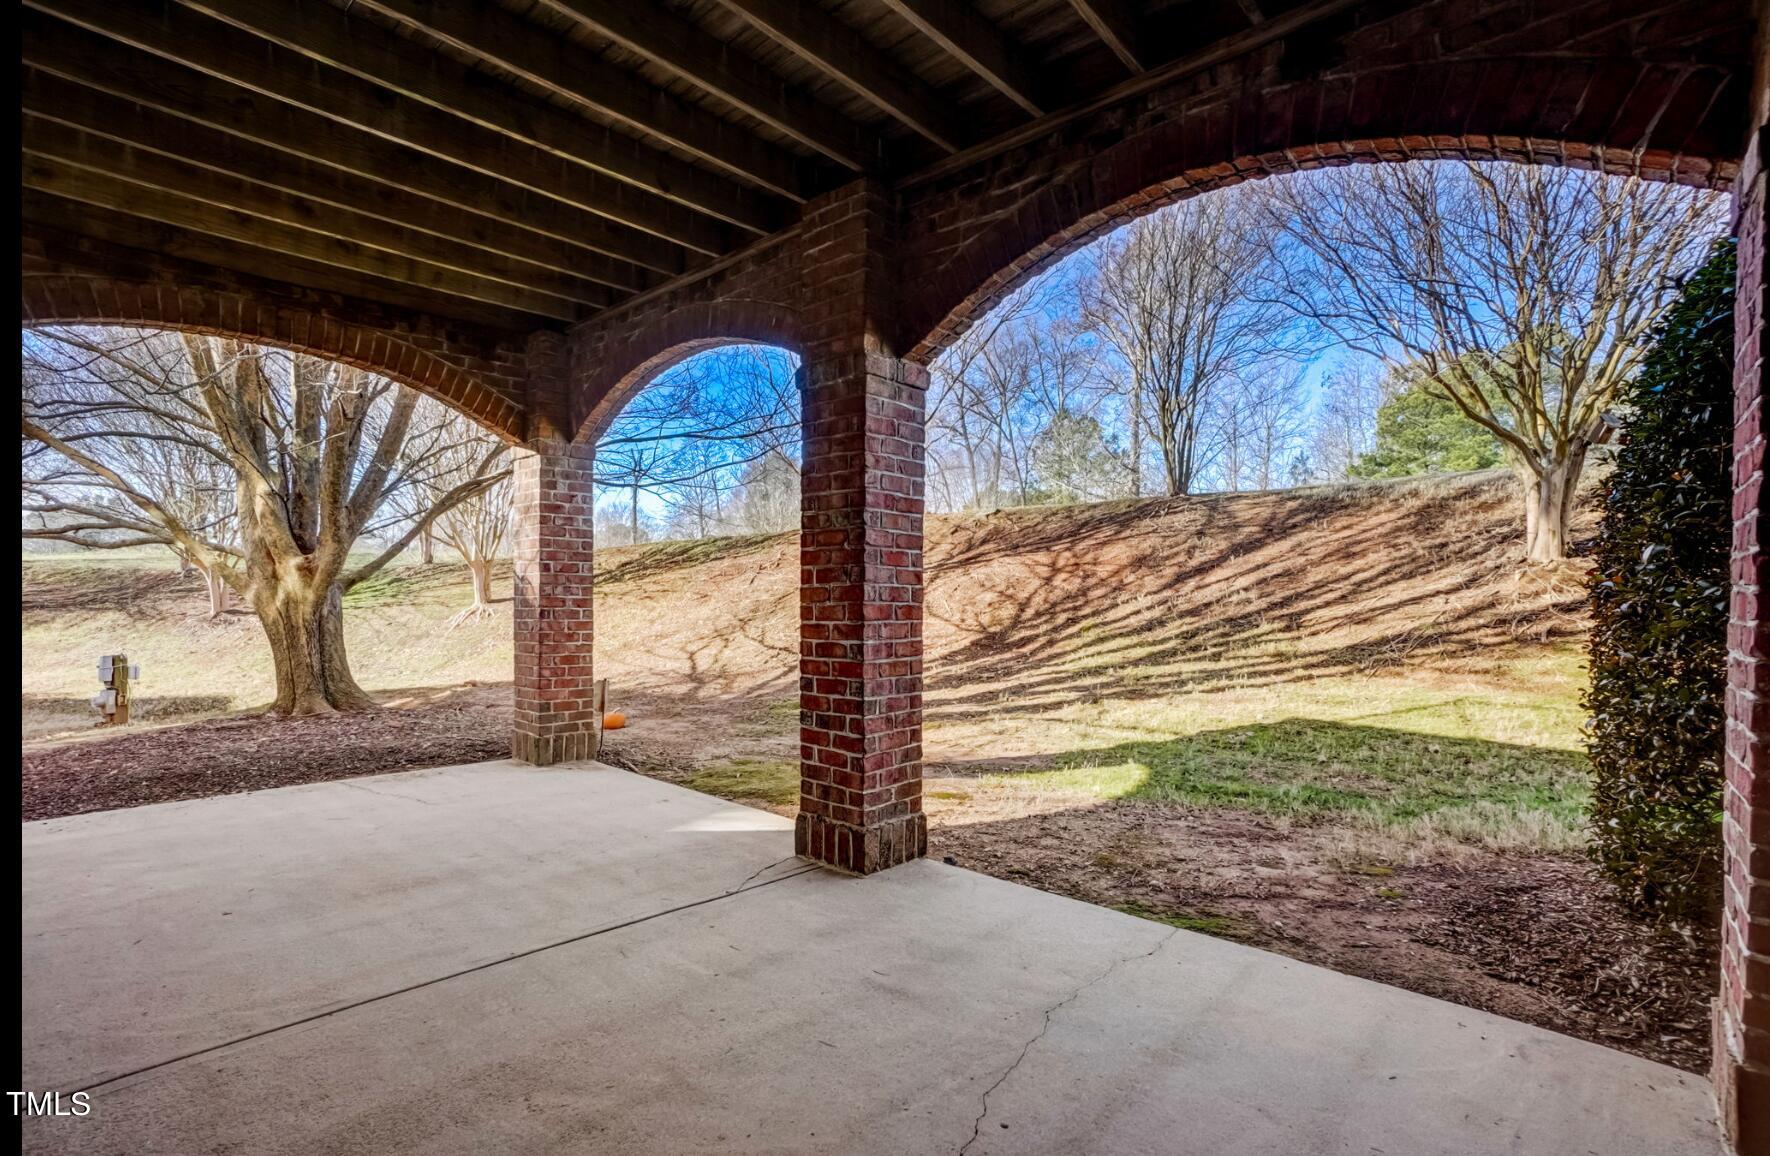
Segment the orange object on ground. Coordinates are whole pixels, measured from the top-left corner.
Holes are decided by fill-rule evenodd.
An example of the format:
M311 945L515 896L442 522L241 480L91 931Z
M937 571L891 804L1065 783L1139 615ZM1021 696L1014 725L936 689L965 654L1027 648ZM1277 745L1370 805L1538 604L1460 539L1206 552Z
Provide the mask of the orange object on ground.
M613 711L605 714L602 725L604 730L623 729L626 724L626 717L623 712Z

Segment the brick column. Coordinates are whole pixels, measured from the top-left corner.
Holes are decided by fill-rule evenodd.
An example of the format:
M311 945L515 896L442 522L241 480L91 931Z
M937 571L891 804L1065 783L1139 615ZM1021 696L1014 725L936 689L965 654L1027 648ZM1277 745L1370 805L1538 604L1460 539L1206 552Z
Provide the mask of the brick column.
M808 204L802 218L803 364L800 375L803 426L801 584L801 798L796 830L797 853L844 870L867 874L926 854L926 827L921 798L922 603L925 369L892 356L891 339L898 284L891 253L895 208L888 194L871 182L858 182Z
M558 334L543 332L531 336L526 352L527 438L516 459L513 484L514 592L514 720L512 758L541 765L594 757L600 721L593 710L593 445L573 444L569 417L569 364L564 340Z
M1766 121L1770 119L1769 80L1761 66L1754 88L1753 123L1758 127L1736 189L1738 276L1736 299L1734 509L1723 835L1725 862L1720 990L1715 1006L1713 1077L1722 1129L1738 1156L1770 1156L1770 623L1763 617L1765 558L1763 551L1765 281L1767 228Z
M845 870L868 874L926 854L926 828L921 799L923 433L926 371L910 362L857 353L801 369L805 450L802 478L801 625L802 781L796 852Z
M514 601L515 698L512 758L541 765L594 757L598 722L592 709L593 581L593 529L592 450L557 439L534 439L518 453L514 481L515 596Z

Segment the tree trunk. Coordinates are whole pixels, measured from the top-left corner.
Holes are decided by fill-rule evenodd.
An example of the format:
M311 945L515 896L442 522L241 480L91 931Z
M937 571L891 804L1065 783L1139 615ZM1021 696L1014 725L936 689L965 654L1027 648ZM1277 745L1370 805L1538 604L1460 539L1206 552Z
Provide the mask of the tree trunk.
M1549 463L1536 472L1524 471L1526 515L1526 560L1531 563L1558 562L1566 557L1568 534L1585 454L1582 446L1562 461Z
M218 618L228 610L229 596L228 587L219 567L201 568L207 589L210 611L209 616L211 620Z
M1129 472L1130 494L1131 498L1140 498L1142 494L1142 458L1143 452L1142 407L1142 394L1140 384L1133 383L1130 422L1130 453Z
M355 682L348 665L344 644L341 591L335 582L325 584L288 582L255 598L255 608L269 642L275 668L277 696L272 710L284 715L309 715L368 709L376 704Z
M421 564L426 565L434 564L434 534L428 525L420 532L419 540L421 559Z
M473 601L470 610L474 612L485 612L490 610L491 601L490 597L491 559L469 559L468 566L471 579Z

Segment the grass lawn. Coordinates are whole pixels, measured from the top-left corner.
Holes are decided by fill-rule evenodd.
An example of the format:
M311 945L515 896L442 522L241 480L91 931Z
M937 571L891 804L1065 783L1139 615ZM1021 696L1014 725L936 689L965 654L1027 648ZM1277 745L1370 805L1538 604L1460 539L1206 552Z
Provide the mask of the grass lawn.
M1050 720L1041 742L1067 741L1051 769L995 776L995 781L1037 778L1044 789L1104 799L1129 799L1233 808L1301 819L1324 819L1404 833L1464 839L1500 848L1564 851L1580 846L1589 790L1579 739L1578 689L1584 657L1568 648L1522 659L1524 671L1432 682L1379 677L1317 679L1249 692L1223 691L1152 703L1103 705Z
M1567 853L1582 848L1589 787L1580 741L1583 653L1572 645L1524 650L1470 674L1415 669L1404 676L1335 677L1139 700L1118 698L1051 711L1016 714L1010 704L987 720L943 720L937 708L927 723L929 809L949 821L963 823L965 810L983 800L1033 809L1134 802L1231 809L1299 822L1330 824L1368 832L1416 857L1462 843L1498 850ZM798 767L790 760L739 757L698 767L683 782L720 796L789 807L797 801ZM990 758L994 747L1013 753Z

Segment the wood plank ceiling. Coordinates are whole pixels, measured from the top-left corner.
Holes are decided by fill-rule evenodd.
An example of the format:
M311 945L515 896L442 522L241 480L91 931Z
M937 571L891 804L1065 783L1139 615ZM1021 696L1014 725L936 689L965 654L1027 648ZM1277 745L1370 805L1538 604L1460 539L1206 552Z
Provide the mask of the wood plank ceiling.
M1132 0L456 0L25 0L22 13L24 226L194 259L308 288L397 303L517 330L565 326L747 245L793 221L806 200L864 174L898 178L1082 102L1144 70L1199 53L1288 12L1292 26L1321 0L1199 0L1141 4Z

